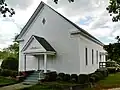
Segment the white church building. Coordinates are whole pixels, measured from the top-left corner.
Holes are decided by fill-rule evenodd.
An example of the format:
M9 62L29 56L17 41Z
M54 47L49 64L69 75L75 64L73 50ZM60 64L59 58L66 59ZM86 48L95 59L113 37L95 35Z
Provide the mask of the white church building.
M99 62L104 62L105 60L105 51L103 48L104 44L93 36L75 24L59 13L43 2L41 2L29 20L20 33L17 39L19 42L19 71L44 70L44 72L47 72L47 70L53 71L62 72L70 74L88 74L93 72L97 69L99 68Z

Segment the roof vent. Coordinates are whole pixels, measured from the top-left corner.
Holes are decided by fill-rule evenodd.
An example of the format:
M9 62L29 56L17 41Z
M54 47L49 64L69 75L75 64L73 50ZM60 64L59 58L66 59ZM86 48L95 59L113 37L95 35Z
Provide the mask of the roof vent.
M46 23L46 19L44 17L42 21L43 25Z

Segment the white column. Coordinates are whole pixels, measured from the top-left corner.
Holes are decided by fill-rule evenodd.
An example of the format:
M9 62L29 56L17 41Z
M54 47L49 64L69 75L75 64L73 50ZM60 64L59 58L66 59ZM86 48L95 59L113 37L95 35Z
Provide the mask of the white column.
M38 72L40 67L39 64L39 55L38 57Z
M104 54L103 57L103 62L105 62L104 58Z
M48 72L47 71L47 54L44 54L44 73Z

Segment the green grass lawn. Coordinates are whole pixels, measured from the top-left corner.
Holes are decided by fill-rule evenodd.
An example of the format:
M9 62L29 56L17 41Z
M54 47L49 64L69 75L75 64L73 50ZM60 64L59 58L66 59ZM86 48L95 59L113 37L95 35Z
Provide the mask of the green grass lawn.
M99 90L111 88L120 87L120 73L115 73L117 74L108 74L110 75L103 80L100 80L100 81L96 83L96 87L94 88L88 88L84 90ZM80 84L76 84L65 82L47 82L49 83L44 83L40 85L36 85L28 88L20 89L23 90L62 90L61 87L71 86L78 85Z
M109 88L116 87L120 87L120 73L115 73L117 74L111 74L106 78L105 79L98 82L99 85L104 88Z
M60 89L55 87L51 87L46 85L36 85L28 88L20 89L23 90L62 90Z
M120 87L120 73L116 73L114 74L108 74L110 75L103 80L101 80L98 82L97 83L95 88L90 88L88 89L88 88L84 90L98 90L104 89L113 88Z
M16 81L11 79L8 79L2 76L0 76L0 85L4 85L9 84L16 83Z
M45 83L44 83L32 86L32 87L21 89L22 90L63 90L61 89L69 86L79 85L78 84L66 82L47 82Z

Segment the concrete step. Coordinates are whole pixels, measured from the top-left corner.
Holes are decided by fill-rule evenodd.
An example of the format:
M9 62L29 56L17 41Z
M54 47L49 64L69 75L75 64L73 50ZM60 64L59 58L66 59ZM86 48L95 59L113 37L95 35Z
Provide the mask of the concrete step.
M30 75L27 77L39 77L39 75Z
M26 78L28 79L24 79L27 80L38 80L38 78Z
M33 83L38 83L39 80L44 79L45 75L42 73L44 72L36 71L32 73L30 73L32 74L28 76L24 81L24 83L29 84L30 82L30 84ZM39 76L40 74L40 78ZM26 83L26 82L27 82L28 83Z
M40 72L33 72L35 73L31 73L34 74L38 74Z
M25 79L33 79L38 78L40 77L28 77Z

